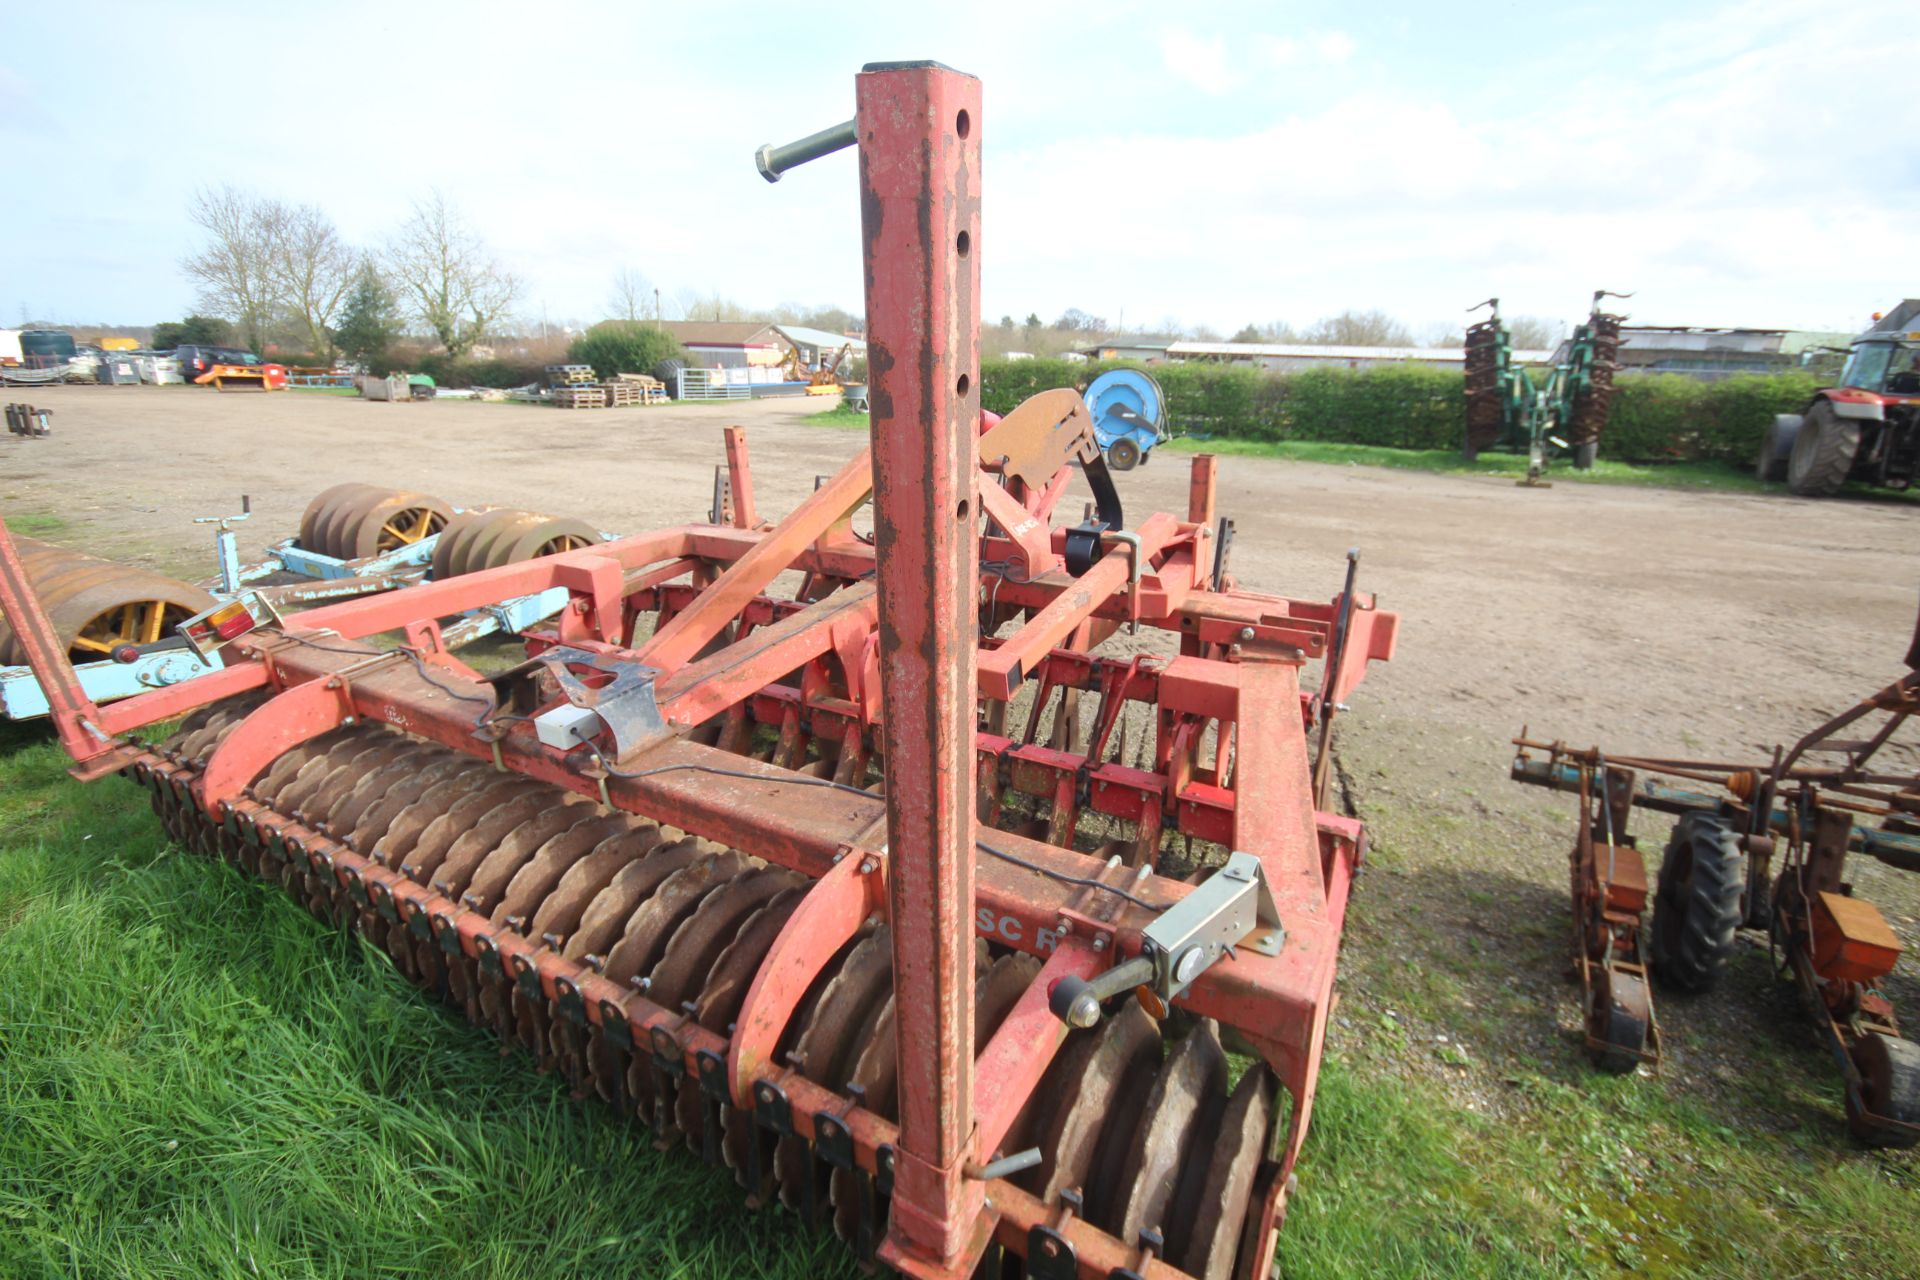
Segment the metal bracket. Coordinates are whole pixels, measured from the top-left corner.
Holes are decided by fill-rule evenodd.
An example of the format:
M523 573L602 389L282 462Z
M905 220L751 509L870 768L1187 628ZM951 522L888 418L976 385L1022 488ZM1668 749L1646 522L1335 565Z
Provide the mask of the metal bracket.
M613 738L615 759L625 759L642 746L672 734L659 712L655 694L656 668L608 657L569 646L556 646L543 652L537 660L545 666L572 707L591 711ZM569 668L585 667L613 676L610 683L591 687ZM566 718L575 719L573 711Z
M1242 946L1268 956L1280 953L1286 936L1260 860L1251 854L1235 850L1221 869L1181 900L1161 913L1143 932L1141 953L1090 980L1065 978L1054 986L1048 1005L1054 1014L1075 1027L1089 1027L1099 1020L1101 1003L1121 992L1141 985L1150 988L1162 1003L1169 1003L1185 992L1198 977L1234 949Z

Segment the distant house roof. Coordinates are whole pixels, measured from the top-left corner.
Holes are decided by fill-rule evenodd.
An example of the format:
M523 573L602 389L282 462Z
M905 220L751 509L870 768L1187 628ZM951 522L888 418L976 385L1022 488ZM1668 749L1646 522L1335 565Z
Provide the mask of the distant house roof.
M1444 363L1464 363L1464 348L1418 348L1182 341L1169 344L1166 349L1170 358L1191 357L1233 359L1287 358L1324 360L1413 361ZM1515 351L1511 354L1514 360L1522 363L1543 362L1549 357L1546 351Z
M666 321L660 325L684 347L769 347L781 345L779 336L773 325L757 321L735 322L711 321Z
M855 352L864 352L867 346L866 339L805 326L783 324L774 326L777 332L794 345L837 350L842 346L851 343Z

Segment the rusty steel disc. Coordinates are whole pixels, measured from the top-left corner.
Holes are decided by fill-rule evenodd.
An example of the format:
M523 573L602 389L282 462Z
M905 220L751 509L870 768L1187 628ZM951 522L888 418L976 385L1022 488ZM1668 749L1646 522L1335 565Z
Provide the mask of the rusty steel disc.
M561 789L540 783L516 788L503 776L432 821L407 855L399 861L399 873L421 885L438 885L440 870L457 849L470 862L475 850L495 850L523 824L552 807L577 820L587 811L584 804L565 804Z
M507 926L527 936L540 937L529 928L542 910L566 874L603 843L630 830L633 820L619 811L595 817L590 808L585 820L559 830L547 838L513 876L492 915L492 924Z
M489 568L595 545L602 540L598 532L587 522L571 518L539 516L531 527L503 534L493 542L490 553Z
M490 567L489 557L493 543L507 531L536 518L526 512L508 508L502 508L485 513L473 526L451 562L451 571L456 575L472 573Z
M730 849L722 853L701 855L666 878L633 912L607 957L603 972L608 979L625 988L634 978L646 975L657 964L675 928L696 910L703 898L749 866L746 857Z
M307 799L301 811L294 814L296 819L318 830L325 830L328 819L368 778L381 776L397 761L410 761L419 754L419 743L400 734L380 734L373 747L356 758L352 772L339 771Z
M1200 1280L1231 1280L1259 1169L1270 1135L1276 1086L1273 1075L1262 1063L1249 1067L1222 1106L1210 1108L1209 1122L1195 1128L1186 1172L1166 1224L1168 1259Z
M892 996L892 931L883 923L858 942L823 988L811 1013L803 1023L792 1055L805 1077L838 1093L845 1085L855 1061ZM815 1199L831 1188L819 1186L826 1169L815 1160L807 1144L796 1136L783 1136L776 1146L774 1168L780 1199L790 1208L800 1210L808 1201L811 1180Z
M397 870L428 828L469 796L499 781L502 776L475 763L476 767L458 772L425 791L418 799L396 815L380 839L373 847L369 856L387 868Z
M643 829L656 844L659 830L651 824L639 828L637 820L626 814L630 825L618 834L603 840L567 869L533 915L527 932L533 937L552 940L556 949L562 948L577 929L587 909L621 869L641 857L645 846L634 840L635 833Z
M421 766L419 772L399 778L387 791L364 798L364 806L339 838L350 848L363 854L369 853L386 833L401 812L417 801L430 789L450 779L475 770L476 762L447 753Z
M430 562L432 578L443 579L452 576L452 564L455 551L471 533L474 526L487 509L475 508L455 513L437 538Z
M581 922L563 950L565 958L584 962L589 955L604 960L619 941L630 918L661 883L701 856L698 841L688 838L658 847L643 858L622 868L583 913Z
M298 529L298 542L301 547L324 554L330 554L318 543L320 522L335 503L352 494L373 487L362 482L347 482L329 487L312 499L302 516Z
M699 1025L718 1034L731 1035L735 1018L758 970L786 922L807 891L804 885L781 891L761 905L740 924L734 936L713 963L695 1002L694 1021ZM679 1128L688 1135L689 1146L700 1142L705 1117L698 1083L690 1076L680 1085L674 1113Z
M1227 1061L1219 1041L1217 1024L1212 1019L1201 1019L1170 1053L1147 1096L1146 1105L1121 1168L1119 1194L1114 1203L1115 1234L1125 1241L1136 1240L1144 1229L1168 1230L1167 1212L1182 1168L1190 1157L1197 1158L1191 1146L1197 1123L1211 1098L1225 1097L1227 1089Z
M453 828L453 840L441 847L441 837L429 844L430 830L403 863L403 874L456 901L468 890L477 871L500 852L508 862L517 862L548 837L591 816L593 808L583 800L550 786L514 793L476 820Z
M1098 1169L1096 1161L1103 1138L1138 1117L1138 1105L1156 1073L1162 1056L1158 1028L1136 1003L1127 1001L1097 1028L1071 1034L1055 1065L1063 1069L1045 1076L1058 1096L1057 1108L1036 1143L1043 1154L1043 1163L1020 1177L1045 1203L1053 1203L1064 1189L1077 1188L1090 1197ZM1108 1156L1110 1163L1118 1160L1117 1152ZM1124 1141L1110 1144L1124 1150Z
M342 532L356 507L377 496L380 491L373 485L357 484L346 487L327 501L316 517L313 527L313 541L311 549L330 557L341 558Z
M435 497L409 491L392 491L370 506L359 509L355 523L344 533L343 546L353 560L393 551L439 533L453 514L450 505Z
M355 734L344 743L341 749L324 756L325 768L315 771L304 770L276 796L276 809L299 822L303 820L303 808L315 797L344 773L357 777L359 770L371 766L371 757L392 739L392 735L375 731Z
M483 826L480 842L502 839L514 824L510 821L486 822L496 810L518 800L533 798L531 803L516 809L515 816L536 812L547 784L520 776L499 773L462 796L423 829L411 848L394 860L395 870L423 885L430 882L430 868L437 867L455 841Z
M315 827L331 836L350 832L362 814L398 783L428 767L444 755L443 750L416 740L401 738L401 750L381 765L363 774L344 792L334 797L315 817Z
M676 928L658 962L648 973L648 998L658 1005L675 1012L698 995L722 953L732 944L747 919L780 893L803 886L806 878L781 868L758 868L744 871L703 899L697 908Z
M476 834L472 847L491 847L457 895L459 901L482 915L490 915L518 871L556 831L593 815L593 808L579 798L545 783L523 792L514 792L506 797L508 812L479 830L477 816L462 822L458 816L450 820Z

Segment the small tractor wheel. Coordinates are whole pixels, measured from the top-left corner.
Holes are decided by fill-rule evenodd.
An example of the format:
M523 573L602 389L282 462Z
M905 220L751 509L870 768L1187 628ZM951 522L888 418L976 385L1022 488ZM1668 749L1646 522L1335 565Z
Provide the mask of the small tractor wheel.
M1588 470L1592 468L1597 457L1598 441L1594 441L1576 445L1573 452L1575 468L1579 470Z
M1856 1106L1850 1093L1847 1102L1849 1127L1854 1136L1867 1145L1882 1148L1907 1148L1920 1141L1920 1130L1888 1126L1881 1121L1892 1120L1907 1125L1920 1125L1920 1045L1902 1038L1869 1032L1856 1041L1850 1056L1862 1075L1861 1101L1865 1110Z
M1589 1040L1588 1052L1594 1067L1601 1072L1618 1075L1630 1074L1642 1060L1651 1019L1649 994L1644 981L1637 976L1602 968L1596 969L1586 1027Z
M1799 496L1828 496L1838 491L1846 481L1860 444L1861 432L1858 422L1838 417L1829 401L1817 402L1809 409L1795 438L1788 462L1787 480L1790 491Z
M1776 483L1786 480L1790 454L1801 423L1800 415L1778 413L1764 431L1755 464L1755 478L1764 483Z
M1700 994L1715 986L1732 950L1743 916L1741 901L1746 885L1745 860L1730 822L1715 813L1689 813L1676 824L1663 859L1654 906L1651 947L1654 971L1665 983L1681 991Z
M1107 461L1113 469L1121 471L1132 470L1141 461L1141 452L1139 446L1131 439L1123 437L1115 440L1109 446L1107 452Z

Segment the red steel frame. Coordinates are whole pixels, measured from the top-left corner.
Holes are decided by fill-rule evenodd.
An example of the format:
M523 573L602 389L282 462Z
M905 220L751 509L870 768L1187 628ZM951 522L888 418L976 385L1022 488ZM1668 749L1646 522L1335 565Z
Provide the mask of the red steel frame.
M976 356L981 105L978 81L931 63L864 71L857 83L870 336L872 445L775 527L757 523L743 434L725 441L733 523L669 528L570 553L310 610L235 642L225 670L100 709L88 704L51 641L0 523L0 600L49 690L62 740L86 777L124 768L171 805L195 804L240 839L306 863L336 893L350 892L473 957L527 968L549 997L580 1003L585 1024L683 1053L689 1071L719 1053L737 1106L770 1080L786 1091L796 1132L810 1140L822 1114L849 1130L861 1169L891 1160L893 1217L883 1259L910 1275L964 1275L993 1238L1024 1252L1030 1229L1054 1228L1075 1247L1080 1275L1180 1273L1004 1181L979 1178L1065 1033L1046 1008L1051 985L1139 954L1143 929L1193 888L1150 869L1167 831L1251 852L1261 860L1288 936L1277 956L1243 949L1202 974L1179 1003L1240 1030L1293 1096L1258 1182L1259 1274L1266 1274L1311 1109L1347 895L1366 840L1359 822L1319 809L1306 733L1319 699L1300 690L1299 667L1327 653L1343 605L1352 605L1344 646L1322 680L1337 703L1394 647L1398 620L1364 599L1318 604L1227 588L1214 592L1215 460L1195 459L1187 518L1153 515L1075 579L1060 569L1066 531L1047 526L1071 472L1030 488L981 467ZM360 718L386 724L817 877L753 985L731 1040L712 1035L247 798L246 785L290 747ZM675 732L617 759L544 747L527 722L485 724L494 691L438 645L431 619L556 586L574 597L548 630L525 636L533 655L559 644L655 669L659 713ZM874 910L891 917L901 1052L898 1128L768 1060L813 976ZM971 978L974 934L1045 959L1041 974L975 1063ZM274 691L203 763L176 761L116 737L249 689ZM1103 696L1097 744L1044 743L1000 730L1003 702L1030 680L1049 691ZM876 750L885 758L886 798L791 785L811 742L853 783ZM1071 847L1077 819L1090 811L1136 824L1131 865L1116 869ZM1102 759L1120 707L1131 700L1154 708L1154 768ZM1179 635L1179 655L1116 660L1087 651L1122 622ZM994 828L1010 793L1043 802L1048 840ZM976 616L1028 615L1009 637L976 643ZM738 754L756 724L780 733L771 763ZM789 568L807 575L800 600L764 593ZM873 545L853 533L850 516L872 493ZM383 652L355 641L404 630L407 645ZM1021 552L1032 576L980 571ZM1009 498L1031 519L1008 535ZM1123 883L1137 903L1086 886ZM645 642L631 639L646 613L658 620Z

